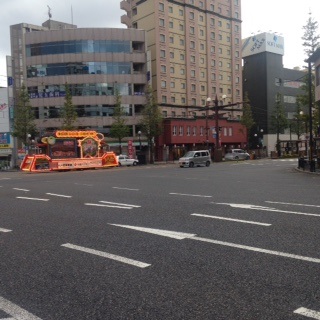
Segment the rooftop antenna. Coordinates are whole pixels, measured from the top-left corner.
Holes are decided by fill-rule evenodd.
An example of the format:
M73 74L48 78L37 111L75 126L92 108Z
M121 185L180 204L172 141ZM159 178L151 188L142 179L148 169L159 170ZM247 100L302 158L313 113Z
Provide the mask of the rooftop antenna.
M49 5L47 5L48 9L48 14L50 20L52 18L51 9Z

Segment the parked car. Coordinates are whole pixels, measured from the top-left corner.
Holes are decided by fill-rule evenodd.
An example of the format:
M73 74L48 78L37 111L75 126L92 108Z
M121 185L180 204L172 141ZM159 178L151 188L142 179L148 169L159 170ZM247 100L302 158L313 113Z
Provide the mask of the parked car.
M245 150L241 149L232 149L227 153L225 155L225 160L246 160L250 159L250 156Z
M186 153L183 157L179 159L179 166L182 167L192 167L197 166L204 165L208 167L211 163L209 151L207 150L198 150L194 151L190 151Z
M136 166L138 163L139 162L138 159L129 158L127 155L121 155L117 156L118 165L121 166Z

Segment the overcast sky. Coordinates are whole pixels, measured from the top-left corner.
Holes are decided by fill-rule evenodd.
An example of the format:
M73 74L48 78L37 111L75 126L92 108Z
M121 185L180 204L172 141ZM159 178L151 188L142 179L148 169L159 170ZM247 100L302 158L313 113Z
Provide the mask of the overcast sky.
M71 23L72 21L79 27L110 27L121 28L125 26L120 23L120 16L126 13L120 9L120 4L121 0L46 0L1 0L0 7L2 13L0 21L1 38L0 43L0 86L6 86L6 56L10 54L10 48L9 29L10 25L16 24L24 22L39 25L48 19L48 5L51 9L52 19L59 21ZM242 38L246 38L252 34L263 32L276 32L284 37L285 49L285 53L283 61L285 67L292 68L296 66L302 66L305 58L302 45L303 27L306 23L309 17L310 10L313 18L317 19L319 26L318 33L320 33L320 0L306 0L302 1L286 0L241 0L242 6Z

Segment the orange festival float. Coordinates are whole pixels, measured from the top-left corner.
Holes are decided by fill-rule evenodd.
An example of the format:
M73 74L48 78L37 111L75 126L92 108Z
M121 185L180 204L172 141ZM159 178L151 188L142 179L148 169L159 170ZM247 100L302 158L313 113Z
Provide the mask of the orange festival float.
M108 152L103 150L102 145L104 142L104 138L103 134L92 131L75 131L61 130L55 132L52 136L46 136L41 138L41 143L37 145L37 152L26 155L22 162L20 167L22 171L29 172L48 172L53 171L76 170L88 169L105 168L118 166L118 162L114 152Z

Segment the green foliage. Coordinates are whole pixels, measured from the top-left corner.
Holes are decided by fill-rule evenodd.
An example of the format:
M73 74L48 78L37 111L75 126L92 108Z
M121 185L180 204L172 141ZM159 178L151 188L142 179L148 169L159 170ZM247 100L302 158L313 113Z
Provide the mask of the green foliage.
M36 126L34 122L35 119L34 112L30 103L30 102L27 90L24 84L23 84L19 93L18 98L17 105L15 106L14 123L12 135L17 138L26 145L28 145L30 141L28 135L34 136L36 132Z
M293 119L291 119L290 128L291 132L297 134L298 141L300 138L301 134L305 132L306 130L306 124L308 123L306 117L307 116L303 113L299 103L297 103L297 107L296 112L294 115Z
M143 133L147 138L149 148L151 151L151 157L150 161L153 163L154 156L153 143L155 138L161 135L162 131L162 122L163 118L159 107L154 97L151 86L148 86L146 93L146 103L142 111L142 119L140 123L141 129Z
M282 131L288 127L288 121L286 117L284 106L282 100L282 95L278 92L276 96L276 101L274 109L271 115L271 124L277 135L277 147L278 153L280 149L280 144L279 146L280 141L279 136Z
M126 123L126 114L121 104L121 96L117 88L115 91L115 101L113 117L113 124L111 125L110 132L110 136L114 138L117 138L119 143L120 149L120 155L122 152L121 143L124 137L127 137L129 134L129 128Z
M248 96L248 92L245 92L245 94L242 111L242 115L240 123L247 128L247 132L248 131L254 126L255 122L253 117L252 110L250 103L249 97Z
M72 102L72 96L68 85L66 82L65 87L66 94L65 98L64 107L62 108L61 115L62 121L63 119L62 129L67 130L71 130L75 129L75 125L74 124L76 121L78 117L76 110Z
M311 54L313 54L320 45L319 41L320 37L317 33L318 27L318 22L313 19L310 12L309 16L310 15L305 26L303 26L304 32L302 39L304 41L303 44L305 54L306 54L307 58L309 58Z

